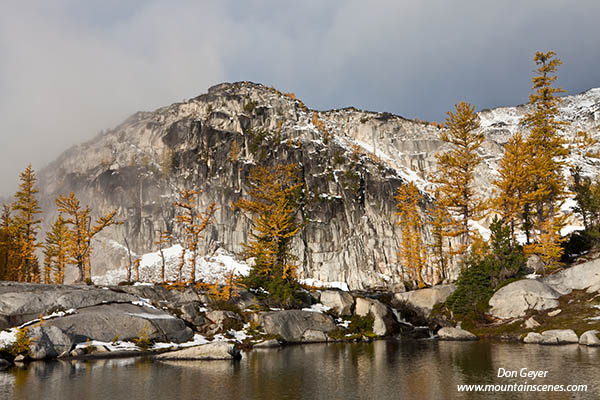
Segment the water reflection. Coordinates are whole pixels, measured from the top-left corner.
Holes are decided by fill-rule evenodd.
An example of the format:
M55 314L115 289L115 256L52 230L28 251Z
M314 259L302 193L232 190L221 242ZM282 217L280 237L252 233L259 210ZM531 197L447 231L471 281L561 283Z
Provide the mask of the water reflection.
M13 368L0 374L0 398L61 400L68 399L192 399L449 399L489 398L534 399L600 398L600 391L594 380L600 373L600 349L576 346L545 347L541 346L482 342L462 343L427 341L379 341L369 344L340 344L292 346L282 349L257 350L246 354L240 362L219 361L203 362L155 362L148 360L118 359L83 362L73 361L35 362L24 368ZM531 370L548 370L548 376L529 383L563 384L589 384L589 392L578 395L571 393L545 393L537 396L533 393L477 394L457 393L456 384L494 384L525 383L526 378L497 378L497 369L518 370L525 367Z

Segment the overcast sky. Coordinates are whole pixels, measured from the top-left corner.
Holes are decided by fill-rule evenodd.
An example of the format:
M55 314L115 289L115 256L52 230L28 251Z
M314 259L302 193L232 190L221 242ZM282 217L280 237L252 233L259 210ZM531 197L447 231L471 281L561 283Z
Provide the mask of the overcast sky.
M15 192L18 173L30 162L39 170L70 146L94 137L100 130L112 127L137 110L150 110L204 93L208 87L223 81L249 80L274 86L283 91L296 93L310 108L327 109L353 105L367 110L392 112L410 118L441 121L454 104L462 100L474 103L477 109L526 103L534 67L532 59L535 50L555 50L564 63L559 72L559 84L572 95L600 85L600 0L550 0L490 1L486 0L292 1L272 0L255 1L47 0L33 1L6 0L0 6L0 133L2 137L0 195Z

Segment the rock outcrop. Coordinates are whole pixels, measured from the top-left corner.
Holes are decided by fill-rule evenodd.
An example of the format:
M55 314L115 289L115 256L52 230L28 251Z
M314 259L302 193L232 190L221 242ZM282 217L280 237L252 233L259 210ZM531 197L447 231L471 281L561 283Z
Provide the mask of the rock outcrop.
M397 301L406 302L421 311L426 315L429 315L436 304L442 303L456 290L456 286L452 283L447 285L440 285L428 288L399 293L395 293L394 296Z
M598 330L590 330L585 332L580 336L579 340L579 344L589 346L600 346L600 337L599 339L597 335L600 333Z
M334 330L336 326L333 320L330 316L316 312L296 310L286 310L261 313L258 316L258 321L264 331L268 334L280 336L284 341L291 343L314 342L323 342L327 341L327 332Z
M509 284L501 288L493 295L489 301L490 308L490 314L497 318L506 319L524 316L530 310L545 310L557 307L559 303L558 300L561 294L545 283L534 279L523 279Z
M387 336L398 331L399 325L395 319L390 309L384 304L376 299L362 298L358 297L356 300L355 314L364 317L370 315L374 318L373 329L373 334L380 336Z
M320 295L320 301L324 306L328 307L339 316L348 316L352 315L352 311L354 304L354 299L351 294L342 291L336 290L324 290Z
M37 318L41 315L48 315L54 312L86 307L107 303L131 302L138 301L138 297L117 291L79 285L52 285L30 284L11 282L0 282L0 330L19 325Z
M122 303L124 304L107 304L78 309L76 313L48 320L43 323L48 326L54 326L73 337L76 342L83 342L89 339L106 342L110 342L116 339L121 340L132 340L143 335L154 341L179 343L187 341L192 338L193 332L183 321L163 311L152 308Z
M62 355L68 354L75 342L72 336L55 326L40 325L29 328L27 332L30 343L28 355L32 360L40 360L48 358L55 358Z
M579 343L579 339L576 333L571 329L556 329L554 330L548 330L541 333L531 332L528 333L523 340L524 343L535 344L551 345L568 344L572 344Z
M153 358L162 361L187 361L210 360L228 360L241 358L242 356L238 348L234 345L230 343L220 342L210 343L169 352L157 355Z
M580 264L575 265L548 276L543 279L544 283L551 287L562 295L568 294L575 290L587 290L591 288L596 288L600 286L600 258Z
M452 341L475 341L479 339L477 336L467 331L460 328L452 327L442 327L437 333L439 340Z

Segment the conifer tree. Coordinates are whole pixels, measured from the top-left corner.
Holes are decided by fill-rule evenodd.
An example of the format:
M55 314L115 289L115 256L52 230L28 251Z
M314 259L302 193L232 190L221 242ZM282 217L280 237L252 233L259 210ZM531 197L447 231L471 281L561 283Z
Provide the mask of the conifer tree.
M473 106L463 102L455 105L455 112L448 112L445 125L447 129L440 132L440 140L450 144L450 150L444 153L436 155L438 166L438 172L431 178L438 185L440 196L437 200L439 205L445 207L453 217L454 225L450 231L449 236L460 237L462 246L455 252L460 253L464 252L471 242L468 221L472 219L478 219L484 210L484 202L476 196L473 189L474 171L481 161L481 157L476 153L484 139L483 133L477 132L480 125L479 119L475 112Z
M17 280L18 276L16 250L16 229L11 215L12 205L4 205L0 217L0 280Z
M254 258L254 264L248 277L244 278L244 282L249 288L256 289L263 288L269 292L272 300L285 307L291 306L295 301L294 297L297 287L295 258L290 249L292 239L301 230L301 225L296 222L296 216L300 208L301 195L303 186L300 176L299 168L294 164L272 166L256 166L250 170L248 178L248 198L242 198L232 205L252 215L252 230L250 242L244 244L245 250L244 254L246 258Z
M185 239L186 244L190 254L190 263L191 265L189 282L193 284L195 281L199 239L202 238L201 233L209 226L212 221L217 208L215 203L209 204L205 212L198 212L195 197L199 192L195 190L182 189L180 192L180 199L173 204L182 209L180 214L176 216L176 221L181 224ZM183 265L185 261L185 249L180 260L179 276L180 282Z
M529 153L523 137L521 133L517 132L508 141L504 147L504 154L499 163L498 173L498 177L491 182L496 187L497 195L492 202L494 209L502 216L502 220L509 226L513 245L515 244L515 233L520 224L526 234L528 243L530 235L530 196L528 191L529 183Z
M44 246L44 255L45 277L46 283L64 284L64 275L68 257L67 253L69 244L69 231L66 223L62 215L59 216L52 225L46 236L46 240Z
M166 262L164 252L164 245L170 241L171 237L167 231L159 230L158 233L158 237L154 244L159 246L159 252L161 259L161 282L165 282L165 270Z
M562 171L566 165L565 157L568 153L564 139L559 135L559 131L566 124L557 120L559 99L556 95L565 91L551 86L557 78L555 74L558 66L562 63L553 50L546 53L536 52L534 60L538 67L536 71L540 74L532 79L532 87L533 93L528 97L532 110L524 116L521 122L523 126L529 129L529 134L526 143L529 154L528 170L529 184L529 194L535 215L537 231L541 234L549 233L544 231L544 222L555 217L565 196L567 184Z
M91 240L99 233L108 226L119 224L115 217L118 209L115 209L97 219L94 226L91 225L91 211L88 205L84 209L72 191L68 196L59 196L56 200L58 211L68 216L63 220L69 225L68 246L68 251L69 263L74 264L78 271L78 282L82 282L87 278L91 278L91 274L90 257L92 249Z
M30 163L20 175L21 182L18 190L15 195L15 202L11 208L16 212L13 221L15 225L17 255L18 263L18 281L36 282L40 282L40 274L38 260L36 252L40 245L37 241L37 234L40 228L41 219L37 215L42 213L35 195L38 191L35 187L36 179L35 174Z
M401 226L402 232L402 238L399 255L401 262L412 272L412 276L417 282L418 287L421 288L426 286L423 280L422 273L426 263L427 253L422 238L423 221L419 213L419 206L422 196L417 187L412 181L409 184L400 186L395 197L397 201L397 215L401 219L397 222Z
M431 231L433 242L430 247L434 258L434 261L437 265L437 270L440 280L443 280L447 278L447 269L450 255L447 248L444 244L444 240L448 237L448 230L451 225L451 217L445 207L438 203L436 203L429 212L431 224ZM437 190L434 197L439 198L439 193Z

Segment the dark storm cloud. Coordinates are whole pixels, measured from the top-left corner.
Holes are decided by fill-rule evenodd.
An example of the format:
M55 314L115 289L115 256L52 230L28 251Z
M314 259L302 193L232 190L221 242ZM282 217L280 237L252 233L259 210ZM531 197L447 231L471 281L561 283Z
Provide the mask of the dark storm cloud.
M306 2L246 1L97 1L58 0L51 2L15 2L4 4L0 16L0 128L2 133L0 193L13 192L18 172L31 160L38 170L63 150L117 124L135 110L148 110L199 94L220 81L253 80L296 93L310 107L323 109L351 106L431 120L443 120L445 112L460 100L472 102L479 109L526 102L533 70L532 55L537 50L554 49L565 62L559 73L559 84L573 94L600 85L599 1L426 1L310 1Z

